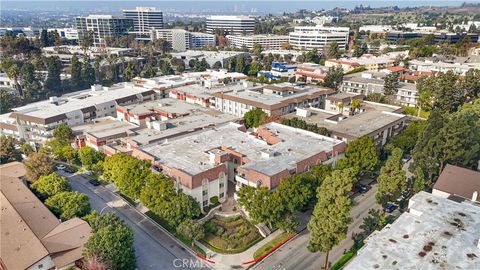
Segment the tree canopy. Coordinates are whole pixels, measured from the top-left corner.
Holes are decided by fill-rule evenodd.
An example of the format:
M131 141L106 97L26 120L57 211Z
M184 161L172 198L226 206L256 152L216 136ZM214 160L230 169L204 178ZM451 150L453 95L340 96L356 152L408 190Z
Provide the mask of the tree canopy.
M373 170L378 163L378 156L376 146L372 138L367 136L363 136L351 142L347 145L347 149L345 153L345 158L340 160L337 164L337 169L354 168L357 170L360 175Z
M391 154L388 158L384 166L380 169L380 174L377 179L378 185L378 190L376 194L376 201L384 206L389 202L395 201L401 194L401 193L407 189L407 181L405 172L402 168L402 159L403 151L399 148L394 148Z
M257 108L247 112L244 116L245 126L248 128L254 127L258 127L267 117L267 114L261 109Z
M45 199L50 197L58 193L72 190L68 181L65 177L61 176L54 172L52 174L46 175L41 176L38 180L31 185L32 189L41 197L39 198Z
M70 219L74 217L82 217L88 214L91 210L89 200L87 195L81 193L75 192L60 192L50 197L45 201L45 205L58 217L64 221Z
M85 244L83 253L86 259L97 257L108 265L112 269L119 269L132 270L136 269L136 261L134 243L134 235L130 228L125 225L114 213L107 213L100 215L94 212L85 218L92 228L92 234Z
M26 171L26 177L29 181L34 182L38 180L40 176L47 175L54 171L54 165L50 158L46 154L33 152L29 155L27 159L24 163Z

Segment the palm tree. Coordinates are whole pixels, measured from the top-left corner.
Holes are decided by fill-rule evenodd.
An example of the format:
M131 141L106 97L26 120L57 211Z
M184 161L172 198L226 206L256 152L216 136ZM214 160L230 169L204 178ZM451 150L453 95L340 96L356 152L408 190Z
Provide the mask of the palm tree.
M341 102L340 101L337 105L338 109L339 107L340 113L343 113L344 104Z
M356 111L356 110L361 108L361 101L358 99L353 99L351 103L351 107L353 115L355 115Z

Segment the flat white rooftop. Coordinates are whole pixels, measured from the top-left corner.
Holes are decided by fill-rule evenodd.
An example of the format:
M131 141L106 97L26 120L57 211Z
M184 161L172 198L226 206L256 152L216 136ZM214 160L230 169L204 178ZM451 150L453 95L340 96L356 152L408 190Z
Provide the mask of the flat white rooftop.
M447 199L438 197L422 191L411 198L409 204L409 212L405 212L392 224L379 231L375 232L365 240L365 246L359 250L357 255L344 269L348 270L381 269L450 269L467 270L480 269L480 247L478 243L480 234L480 206L469 203L460 203Z
M190 134L181 138L175 139L163 144L154 144L143 146L141 150L156 157L157 161L169 167L177 168L191 175L195 175L216 166L210 159L209 152L222 146L245 155L250 162L241 166L248 169L257 171L266 175L274 175L286 169L296 168L296 163L323 151L330 152L334 146L343 143L338 140L302 130L297 129L276 123L269 123L263 126L283 141L271 145L250 133L239 130L241 124L229 123L224 125ZM261 152L275 153L272 157L267 157Z
M46 100L33 103L20 107L14 108L13 111L25 115L41 118L47 118L75 111L111 101L114 101L119 99L141 94L152 90L140 87L136 87L130 83L124 83L111 86L111 87L100 89L93 91L91 89L70 93L57 98L57 105L50 100Z

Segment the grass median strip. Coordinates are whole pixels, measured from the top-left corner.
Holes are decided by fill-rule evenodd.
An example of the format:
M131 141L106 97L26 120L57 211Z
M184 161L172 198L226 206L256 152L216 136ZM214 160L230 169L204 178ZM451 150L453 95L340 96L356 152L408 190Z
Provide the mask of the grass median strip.
M258 249L254 252L254 259L256 259L260 257L268 252L275 247L289 238L295 235L295 232L291 232L291 233L284 232L273 239L269 242Z

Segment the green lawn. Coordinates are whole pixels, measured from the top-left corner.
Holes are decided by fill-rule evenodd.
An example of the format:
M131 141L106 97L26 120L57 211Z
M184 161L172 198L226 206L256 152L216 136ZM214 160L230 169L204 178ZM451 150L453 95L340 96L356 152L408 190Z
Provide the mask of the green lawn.
M256 259L259 257L260 257L265 254L273 248L275 247L284 241L291 237L295 234L294 232L290 233L284 232L276 237L266 244L261 247L255 251L254 255L254 259Z
M216 216L204 223L205 232L205 236L201 241L212 250L219 253L228 254L232 254L239 253L244 251L256 243L262 240L262 238L257 229L257 228L241 216L229 218Z

